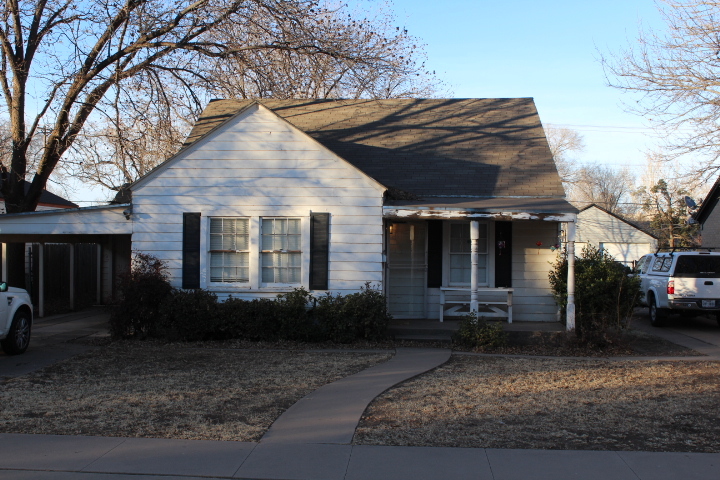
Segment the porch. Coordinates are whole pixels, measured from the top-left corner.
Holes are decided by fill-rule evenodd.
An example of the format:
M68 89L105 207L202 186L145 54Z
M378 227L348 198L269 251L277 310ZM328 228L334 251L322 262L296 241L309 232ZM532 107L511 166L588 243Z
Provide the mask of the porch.
M457 203L431 206L409 205L384 207L385 233L384 251L385 255L384 284L391 314L398 319L426 318L441 322L473 312L488 319L502 319L506 321L556 322L557 308L551 292L548 277L551 263L555 261L570 225L575 219L572 206L559 199L525 199L522 205L518 199L456 199Z

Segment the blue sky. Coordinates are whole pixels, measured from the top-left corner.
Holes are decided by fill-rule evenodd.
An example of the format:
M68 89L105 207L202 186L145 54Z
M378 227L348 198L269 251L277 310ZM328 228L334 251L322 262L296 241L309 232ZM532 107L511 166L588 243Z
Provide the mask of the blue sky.
M642 118L624 112L621 104L624 100L632 102L632 98L608 86L599 60L600 52L608 53L630 45L636 37L640 24L664 31L664 24L652 0L542 0L442 0L432 1L394 0L392 4L399 23L426 44L428 63L449 85L454 97L533 97L543 123L571 128L583 134L586 146L584 152L574 156L581 162L641 168L645 163L645 152L656 144Z
M598 163L616 167L629 166L640 173L645 165L645 152L657 145L642 118L625 112L621 104L634 99L608 86L599 59L600 53L609 53L628 46L633 42L641 25L661 30L665 28L653 0L393 0L388 5L395 13L397 25L405 28L427 46L428 67L446 82L454 97L463 98L533 97L543 123L578 130L584 137L586 149L573 157L580 163ZM105 196L100 190L85 190L72 196L80 200L103 200ZM372 0L356 0L358 5L381 4Z

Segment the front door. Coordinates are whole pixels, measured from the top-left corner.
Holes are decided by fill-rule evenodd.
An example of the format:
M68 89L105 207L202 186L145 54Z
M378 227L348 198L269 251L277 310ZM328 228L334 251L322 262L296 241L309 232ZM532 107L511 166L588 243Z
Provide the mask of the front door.
M427 273L426 250L426 222L408 222L406 223L393 223L388 230L388 293L388 301L390 313L394 316L400 318L426 318L426 297Z

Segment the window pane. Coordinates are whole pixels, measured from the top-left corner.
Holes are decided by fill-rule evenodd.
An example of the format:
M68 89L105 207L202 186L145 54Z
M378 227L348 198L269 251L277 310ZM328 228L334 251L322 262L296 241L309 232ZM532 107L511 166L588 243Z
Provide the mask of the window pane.
M301 283L301 253L262 253L262 281L265 283Z
M210 250L229 250L233 251L248 250L249 244L249 221L245 218L210 218Z
M247 283L249 280L249 253L245 252L238 253L226 252L211 252L210 259L210 270L211 282L232 282Z

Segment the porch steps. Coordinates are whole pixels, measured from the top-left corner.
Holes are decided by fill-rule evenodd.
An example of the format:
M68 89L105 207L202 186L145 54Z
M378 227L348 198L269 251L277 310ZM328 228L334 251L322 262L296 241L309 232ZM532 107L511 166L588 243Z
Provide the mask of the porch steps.
M403 341L423 342L446 343L451 343L453 334L458 330L460 322L455 320L440 322L436 319L394 319L390 324L388 330L394 340Z

